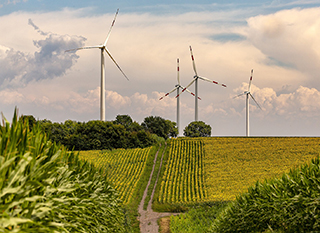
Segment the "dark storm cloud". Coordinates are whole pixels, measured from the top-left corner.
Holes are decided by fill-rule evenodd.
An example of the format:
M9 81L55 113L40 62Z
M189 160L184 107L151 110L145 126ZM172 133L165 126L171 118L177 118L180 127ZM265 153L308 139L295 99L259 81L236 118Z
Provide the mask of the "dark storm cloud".
M77 36L61 35L50 33L46 33L42 31L29 19L29 24L42 35L46 36L46 38L41 40L35 40L34 45L39 49L33 55L24 53L13 49L8 49L4 51L0 51L0 85L1 89L7 87L17 87L22 86L33 80L51 79L63 75L76 61L78 57L75 53L65 53L65 50L83 46L85 38Z

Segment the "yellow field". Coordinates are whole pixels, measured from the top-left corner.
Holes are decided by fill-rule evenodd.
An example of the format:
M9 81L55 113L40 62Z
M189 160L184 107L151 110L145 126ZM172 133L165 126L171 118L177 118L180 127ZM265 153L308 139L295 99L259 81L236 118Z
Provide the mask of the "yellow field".
M171 139L168 145L168 153L161 179L156 202L160 204L189 204L203 202L227 201L234 200L237 195L245 191L258 180L262 181L280 176L291 169L306 163L319 156L320 150L320 138L276 138L268 137L252 138L230 137L213 137L209 138L185 138Z
M305 163L318 156L320 151L320 138L253 138L231 138L203 138L205 154L204 161L205 180L207 192L207 200L219 201L234 200L239 193L245 191L258 180L262 181L279 176L293 168L297 167Z
M140 148L134 149L119 149L111 151L80 151L79 154L80 158L91 162L98 167L104 168L107 175L108 180L119 193L120 197L124 202L125 205L129 202L132 195L139 180L146 165L147 159L150 153L151 147L141 149Z

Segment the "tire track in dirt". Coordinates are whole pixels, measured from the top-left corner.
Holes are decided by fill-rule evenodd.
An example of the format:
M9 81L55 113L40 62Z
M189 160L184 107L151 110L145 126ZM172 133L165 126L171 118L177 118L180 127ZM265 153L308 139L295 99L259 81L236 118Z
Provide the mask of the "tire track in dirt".
M147 210L144 210L143 207L147 194L148 189L152 178L158 155L161 145L160 145L159 149L156 153L152 170L147 186L144 192L143 197L138 208L138 213L139 211L140 217L137 218L140 222L140 229L141 233L158 233L159 229L157 222L158 219L164 217L173 215L177 215L180 213L163 213L155 212L153 211L151 206L154 195L155 190L161 170L163 158L167 145L167 143L165 143L165 148L161 156L161 158L160 165L155 184L153 188L152 194L147 207Z

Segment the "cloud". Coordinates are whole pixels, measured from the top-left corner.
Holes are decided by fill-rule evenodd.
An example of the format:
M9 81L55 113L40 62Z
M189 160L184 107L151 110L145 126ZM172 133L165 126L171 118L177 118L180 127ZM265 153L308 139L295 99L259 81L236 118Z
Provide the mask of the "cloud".
M320 88L317 75L320 71L319 65L320 59L320 43L318 39L320 35L320 8L301 9L293 9L280 11L273 14L256 16L248 19L247 37L253 44L253 45L269 58L278 61L278 66L286 66L290 69L301 72L302 75L307 76L309 84L315 84L317 88Z
M32 19L29 19L28 22L28 24L32 26L39 34L43 36L47 36L49 34L51 33L44 32L41 30L40 29L40 28L33 23Z
M85 40L83 37L75 36L52 34L54 33L45 33L38 28L30 19L29 24L33 26L40 34L47 37L44 39L34 41L34 46L38 49L33 55L2 46L0 49L0 65L2 68L0 71L0 88L11 87L9 88L20 87L34 80L53 79L53 78L62 76L76 61L78 57L75 53L65 53L65 50L82 46Z
M303 119L307 117L313 118L320 116L320 91L314 88L310 88L302 86L299 86L297 89L290 93L282 94L277 94L275 90L268 87L264 88L260 88L252 84L252 88L251 92L256 100L262 108L262 112L251 99L250 104L250 111L256 115L262 118L266 118L272 116L279 116L283 117L287 119L292 118L298 119L299 118ZM245 100L244 96L243 98L234 99L228 104L230 109L233 108L237 109L238 113L245 111ZM247 90L247 84L243 83L240 87L234 89L234 93L238 93L242 90Z
M23 94L22 94L17 91L3 90L4 91L0 91L0 95L1 103L5 105L13 104L22 103L25 101Z

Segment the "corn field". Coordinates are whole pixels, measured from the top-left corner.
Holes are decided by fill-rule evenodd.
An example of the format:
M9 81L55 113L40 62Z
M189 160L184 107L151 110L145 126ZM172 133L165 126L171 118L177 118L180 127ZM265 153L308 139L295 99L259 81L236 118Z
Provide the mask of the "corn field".
M77 154L65 150L63 146L55 144L48 140L37 125L30 131L28 125L18 120L16 112L11 124L5 120L0 128L0 232L126 232L124 225L124 215L121 201L114 190L106 180L105 175L89 163L79 160Z
M150 153L151 147L140 149L142 148L131 149L120 149L109 151L80 151L80 158L93 163L97 168L102 168L107 175L107 179L113 186L118 192L120 197L125 204L129 203L132 195L141 176L146 165L147 160Z
M160 192L158 198L158 203L168 203L172 204L177 203L191 203L198 202L206 198L206 193L203 174L203 156L204 158L203 143L201 140L182 140L179 139L175 140L171 140L168 158L160 186Z

